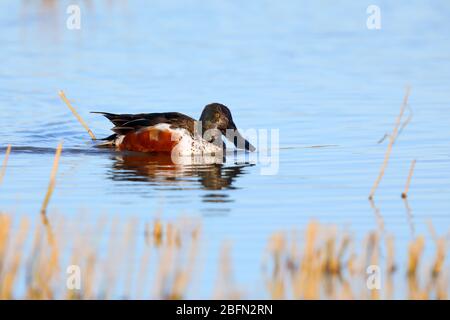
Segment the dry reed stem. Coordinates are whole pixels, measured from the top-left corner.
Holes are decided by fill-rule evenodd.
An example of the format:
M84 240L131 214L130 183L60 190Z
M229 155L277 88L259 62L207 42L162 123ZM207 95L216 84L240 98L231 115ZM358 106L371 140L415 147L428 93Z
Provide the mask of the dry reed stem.
M412 160L410 168L409 173L405 187L404 191L401 195L402 198L407 198L410 185L412 176L413 174L416 162L415 158L414 160Z
M199 242L191 239L190 244L190 248L187 255L187 264L184 270L179 268L176 272L175 277L172 288L171 297L181 299L186 291L193 274L194 274L194 269L195 265L196 257L198 253L198 248Z
M423 236L419 236L418 238L411 243L410 242L409 249L408 264L407 269L407 273L409 277L415 277L417 271L421 256L423 252L425 240Z
M46 195L41 209L41 214L45 214L49 202L55 186L56 180L56 176L59 163L60 156L61 154L63 142L60 142L57 147L56 151L53 165L50 177L50 180Z
M135 252L134 248L136 245L136 237L138 228L137 225L137 221L133 218L129 223L128 227L126 231L126 239L125 241L126 245L125 249L127 253L127 259L133 261L135 257ZM131 294L131 290L133 270L134 265L130 263L124 266L125 276L124 292L123 293L125 297L129 298Z
M159 220L155 220L154 222L153 237L154 242L157 247L161 245L162 244L163 234L163 227L160 221Z
M60 90L59 93L58 93L61 98L66 104L71 111L80 123L86 130L90 136L92 140L96 140L96 138L95 136L86 123L71 104L67 98L63 90Z
M403 198L403 200L407 216L407 218L408 222L412 237L415 237L415 228L413 219L413 215L412 210L410 206L407 198Z
M410 88L411 87L407 86L403 102L392 133L389 137L389 142L381 168L378 176L374 183L369 195L369 199L373 199L375 193L383 177L388 164L392 148L395 142L398 135L399 128L401 124L401 120L402 118L408 103L408 99L410 92Z
M4 295L2 294L4 285L4 273L6 273L6 256L8 247L11 228L11 217L1 214L0 215L0 299Z
M437 240L436 245L437 249L436 250L436 256L432 269L432 273L433 277L437 277L441 272L443 268L446 255L446 242L444 238L442 238Z
M105 299L111 299L113 292L115 288L115 281L114 283L115 272L114 268L119 264L120 256L120 252L118 249L122 250L121 247L120 237L114 237L108 244L105 258L109 263L104 264L103 275L104 273L104 295ZM122 225L118 218L114 218L107 232L107 233L112 234L118 234Z
M380 210L376 205L373 199L374 198L369 198L370 205L375 214L376 220L380 234L384 234L384 220Z
M437 242L439 238L437 233L430 219L429 221L428 219L427 224L428 228L431 236L434 241Z
M47 239L50 251L49 263L47 269L46 267L46 272L45 276L46 280L46 283L49 283L52 276L56 273L59 268L59 253L55 235L46 215L41 214L43 226L47 235ZM46 286L48 294L48 296L53 296L51 289Z
M140 279L139 283L137 284L136 293L136 298L139 299L143 299L144 297L144 293L145 285L147 282L148 276L149 274L148 269L150 261L151 249L151 247L147 246L144 247L144 252L141 257L140 261L138 279Z
M392 235L391 235L386 238L386 249L387 253L386 258L386 268L388 275L390 275L395 272L396 268L395 262L394 243L394 239Z
M431 273L433 277L436 277L440 275L443 268L446 256L446 251L447 245L445 237L439 237L431 221L428 221L428 227L432 238L435 243L436 247L436 257L432 266L432 268Z
M225 242L222 246L220 253L220 258L218 276L216 282L215 292L214 299L240 299L240 292L238 291L234 282L234 275L232 266L231 255L231 251L232 247L230 242Z
M8 160L11 149L11 145L9 143L8 145L5 154L5 155L1 170L0 171L0 185L2 184L3 178L5 174Z
M12 299L13 297L14 284L16 280L20 267L22 256L24 243L27 237L29 223L27 219L21 219L19 229L19 234L15 239L11 239L11 243L15 240L11 247L12 256L10 259L10 267L6 269L4 273L0 275L0 279L3 281L0 284L0 300L8 299ZM8 223L8 227L11 227L11 223Z

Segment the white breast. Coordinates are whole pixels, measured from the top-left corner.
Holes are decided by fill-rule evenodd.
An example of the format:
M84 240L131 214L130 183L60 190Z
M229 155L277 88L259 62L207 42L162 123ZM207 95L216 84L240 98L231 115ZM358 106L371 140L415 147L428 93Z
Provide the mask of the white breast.
M190 133L185 129L178 128L176 129L171 129L174 135L180 139L179 142L172 151L172 155L184 156L197 155L213 155L222 154L223 151L222 144L219 146L213 143L207 141L201 137L192 137Z

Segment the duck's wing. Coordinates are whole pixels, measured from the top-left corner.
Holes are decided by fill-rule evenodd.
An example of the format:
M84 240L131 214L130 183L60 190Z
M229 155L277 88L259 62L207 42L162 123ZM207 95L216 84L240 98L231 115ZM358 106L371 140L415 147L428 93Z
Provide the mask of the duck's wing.
M176 112L156 113L126 114L116 114L104 112L91 112L94 113L101 114L104 116L114 124L114 126L111 130L119 135L124 135L130 132L138 130L142 128L164 123L169 124L171 128L183 128L187 130L192 134L194 133L195 120L192 118L184 114ZM105 139L111 140L115 134Z

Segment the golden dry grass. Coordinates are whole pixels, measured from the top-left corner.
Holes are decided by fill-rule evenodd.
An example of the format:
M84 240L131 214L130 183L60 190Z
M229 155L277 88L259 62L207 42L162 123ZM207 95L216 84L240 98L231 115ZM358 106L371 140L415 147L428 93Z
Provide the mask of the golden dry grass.
M0 299L98 299L127 298L178 299L195 297L195 283L199 281L201 266L199 262L201 232L200 223L189 220L166 222L156 220L151 224L143 224L134 219L127 220L104 218L88 222L82 218L69 219L59 216L49 218L45 216L32 222L27 218L14 219L10 214L0 214ZM376 232L369 233L361 244L337 227L311 222L303 233L276 232L270 237L264 262L265 270L261 275L266 288L265 297L276 299L393 299L395 290L394 279L403 281L407 291L397 293L400 297L412 299L448 299L448 267L446 263L447 239L439 237L428 243L435 248L434 258L426 262L423 257L426 243L424 236L419 236L409 243L406 261L397 261L393 236L382 237ZM235 281L231 256L232 246L226 243L221 252L216 287L211 297L226 299L246 298L250 288L242 289ZM368 278L367 269L371 265L378 265L381 271L381 290L369 290L366 284ZM74 290L67 287L68 276L67 269L72 264L81 269L81 290Z
M269 241L268 251L271 259L265 263L271 265L270 272L266 277L266 284L271 298L276 299L292 298L297 299L392 299L395 291L394 278L407 283L407 292L397 292L399 298L420 299L447 299L449 287L449 268L445 263L446 253L446 238L440 238L436 241L431 243L436 249L436 253L433 263L426 265L423 261L423 253L425 246L425 238L421 235L409 243L407 262L395 261L394 240L392 235L386 236L384 242L377 232L368 233L362 247L347 234L338 232L334 226L326 226L313 222L307 226L303 236L303 241L299 242L285 233L276 233ZM369 290L366 283L369 276L367 268L372 265L378 266L380 273L380 290ZM303 245L303 249L297 249L299 244Z
M31 221L27 218L14 219L11 215L0 214L0 299L84 299L137 298L176 299L184 298L192 279L199 249L199 225L188 220L179 221L175 223L163 223L156 220L150 238L146 239L142 227L136 220L122 221L115 219L108 221L102 218L95 222L87 223L83 222L84 218L69 219L58 216L52 219L45 217ZM68 280L68 267L73 265L80 268L81 290L70 288L66 285ZM26 288L18 291L17 287Z

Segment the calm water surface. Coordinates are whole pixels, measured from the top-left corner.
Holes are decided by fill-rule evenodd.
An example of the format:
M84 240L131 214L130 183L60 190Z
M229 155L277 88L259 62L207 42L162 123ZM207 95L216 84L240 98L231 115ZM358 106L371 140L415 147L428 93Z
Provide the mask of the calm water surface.
M57 185L49 207L50 212L74 217L85 211L87 219L95 220L100 216L136 217L150 222L157 218L169 221L185 216L201 218L204 233L202 246L203 272L194 297L210 297L213 290L221 244L231 240L235 277L248 297L263 297L260 271L262 254L272 233L279 230L302 230L312 220L347 228L360 238L379 227L379 219L366 198L383 160L386 144L376 143L393 127L407 83L413 87L409 102L414 116L395 145L389 167L376 196L376 202L387 232L395 235L396 247L404 252L408 241L419 233L429 237L427 221L432 221L438 234L448 233L450 222L450 34L448 1L379 2L382 9L382 29L377 31L366 29L366 4L352 1L278 2L240 1L199 3L195 1L168 4L164 1L116 1L80 2L82 13L82 29L74 32L65 28L65 1L9 1L0 3L0 147L3 154L7 143L14 145L0 193L0 210L18 215L36 216L45 194L57 142L64 140ZM88 113L95 110L124 113L179 111L197 118L205 104L216 101L229 105L239 128L280 129L279 173L261 176L261 165L247 160L243 152L229 154L225 163L217 166L174 166L162 159L119 154L94 148L87 135L56 94L63 89L96 134L101 137L109 134L110 123L100 116ZM412 159L418 159L408 199L412 215L407 214L405 204L400 198ZM398 254L398 261L405 261L406 255Z

